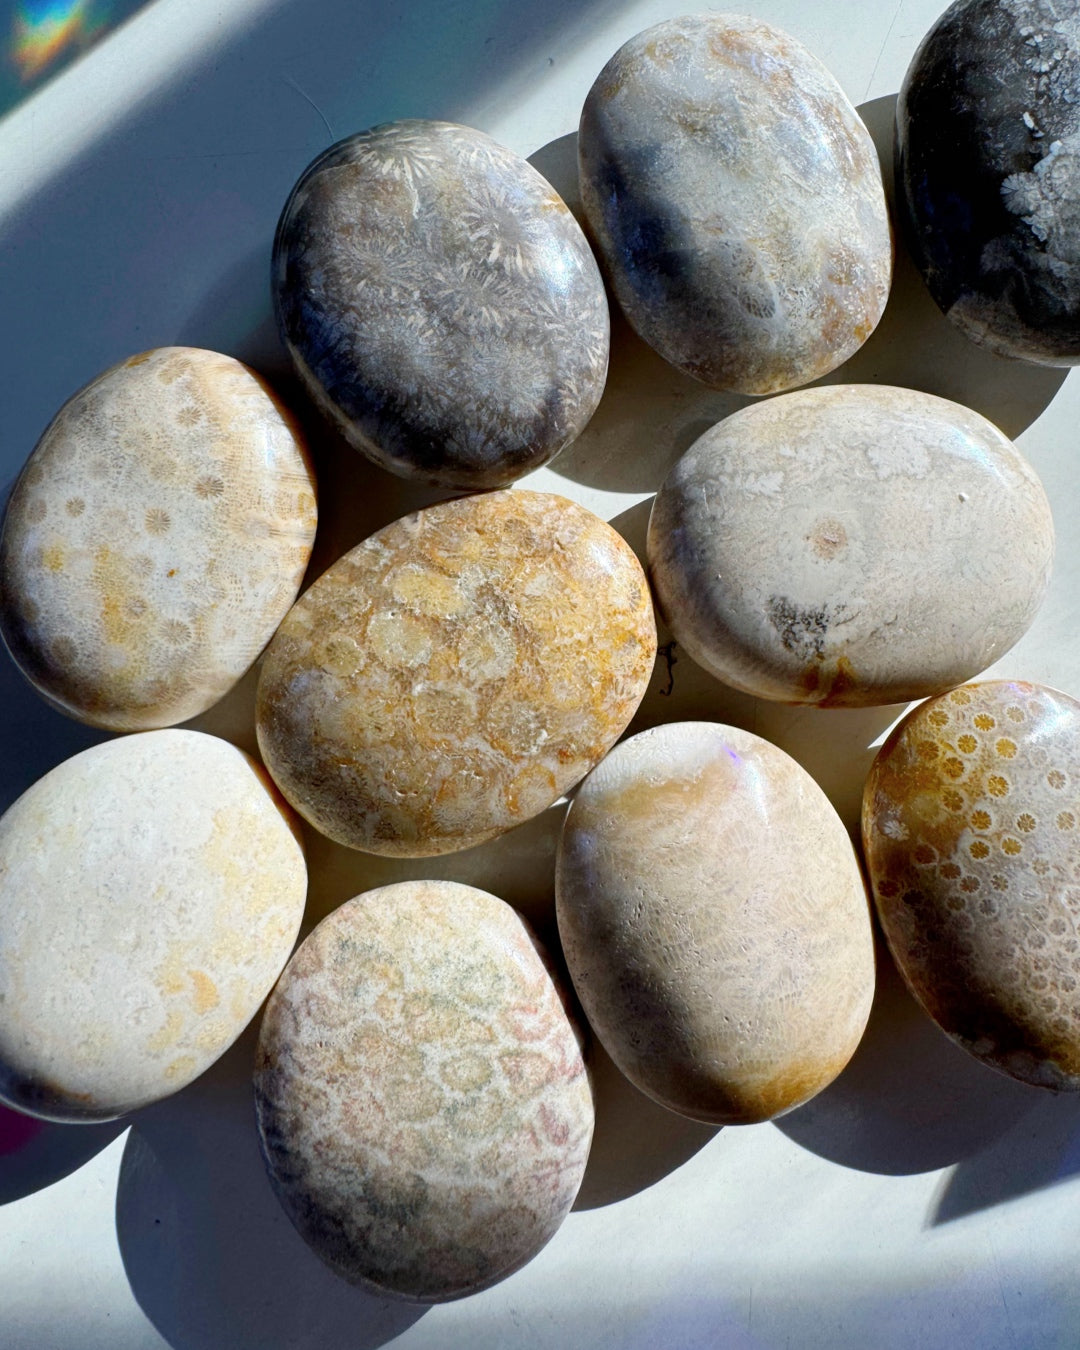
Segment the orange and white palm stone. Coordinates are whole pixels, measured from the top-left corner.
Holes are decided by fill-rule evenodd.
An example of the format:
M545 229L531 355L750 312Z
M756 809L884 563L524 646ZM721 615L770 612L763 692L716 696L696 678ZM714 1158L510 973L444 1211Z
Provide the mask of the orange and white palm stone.
M893 957L917 1000L955 1041L987 1064L1025 1082L1059 1090L1080 1090L1080 702L1039 684L991 680L963 686L919 706L896 728L878 755L866 784L863 809L864 847L878 911Z
M565 497L522 490L503 491L440 503L386 526L338 560L293 607L270 646L261 671L256 710L259 745L265 763L288 800L316 828L340 844L381 855L419 857L461 850L494 837L546 809L595 765L624 731L648 686L656 651L655 624L647 581L634 552L606 522Z
M526 923L503 901L475 888L447 881L411 881L358 895L324 919L292 958L266 1008L257 1053L255 1091L260 1140L274 1190L300 1234L338 1275L385 1295L429 1303L458 1298L492 1285L523 1265L552 1237L573 1204L584 1172L594 1126L593 1096L578 1036Z

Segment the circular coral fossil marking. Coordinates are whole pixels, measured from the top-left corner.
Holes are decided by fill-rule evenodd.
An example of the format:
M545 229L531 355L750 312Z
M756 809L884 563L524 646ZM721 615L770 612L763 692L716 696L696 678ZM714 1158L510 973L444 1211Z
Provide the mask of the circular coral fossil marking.
M156 507L147 511L145 518L145 527L150 534L160 536L168 532L171 524L171 518L168 512L162 508Z
M847 531L841 522L833 520L826 520L815 526L809 537L810 544L815 555L824 560L832 560L847 547L848 541Z

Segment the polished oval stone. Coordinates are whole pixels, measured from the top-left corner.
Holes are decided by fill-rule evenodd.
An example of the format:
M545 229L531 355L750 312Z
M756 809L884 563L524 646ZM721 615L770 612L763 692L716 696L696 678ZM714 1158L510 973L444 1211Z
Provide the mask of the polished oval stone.
M886 304L891 280L892 241L879 164L867 129L825 67L789 35L754 18L729 14L702 14L667 20L635 36L611 58L589 92L581 118L579 140L582 202L619 303L638 334L676 367L711 386L747 394L767 394L805 384L838 366L858 349L877 325Z
M576 792L560 840L556 880L558 926L567 964L588 1019L615 1063L638 1088L671 1110L713 1124L758 1122L790 1110L826 1086L845 1066L862 1036L874 993L874 957L869 907L857 859L844 826L814 779L783 751L749 732L711 723L661 724L618 745Z
M225 741L195 731L163 729L100 744L62 763L24 793L0 820L0 1099L29 1113L60 1121L94 1121L121 1115L183 1088L225 1052L253 1017L289 957L303 914L308 876L293 819L255 761Z
M337 1274L384 1294L427 1303L454 1299L490 1286L522 1266L552 1237L571 1207L587 1162L594 1120L592 1095L578 1036L527 925L508 905L485 892L453 882L419 880L382 887L352 899L322 922L293 957L266 1008L257 1055L255 1085L258 1129L273 1188L301 1235Z
M985 1063L1023 1081L1055 1089L1080 1090L1080 718L1080 702L1038 684L990 681L965 686L919 706L896 728L879 753L866 784L863 808L864 849L880 920L894 958L916 999L954 1040Z
M249 669L296 598L313 546L316 524L315 481L294 424L258 376L231 357L199 349L161 347L113 367L69 400L52 421L26 464L10 499L0 542L0 631L14 659L37 690L61 711L96 726L122 731L164 727L193 717L216 703Z
M655 594L678 642L707 670L730 685L760 697L794 703L858 706L905 701L944 691L985 669L1024 634L1037 612L1048 583L1055 539L1050 507L1035 472L1012 443L981 415L945 399L890 386L829 386L792 393L742 409L705 433L673 468L655 501L649 525L648 557Z
M1002 355L1048 365L1072 365L1080 361L1080 18L1076 5L1047 0L961 0L947 10L921 44L903 82L897 106L897 203L913 257L938 305L969 337Z
M609 525L582 507L559 496L516 490L444 502L388 525L335 563L293 608L268 650L257 691L257 730L263 760L288 799L315 827L339 843L378 854L424 856L471 847L541 812L590 770L624 730L648 685L657 646L647 581L631 549Z
M282 213L274 248L273 287L280 332L310 395L355 447L391 472L465 490L501 486L548 461L582 431L603 393L609 350L609 319L603 283L582 231L555 190L528 163L475 129L446 123L414 120L385 124L337 143L310 165L296 185Z

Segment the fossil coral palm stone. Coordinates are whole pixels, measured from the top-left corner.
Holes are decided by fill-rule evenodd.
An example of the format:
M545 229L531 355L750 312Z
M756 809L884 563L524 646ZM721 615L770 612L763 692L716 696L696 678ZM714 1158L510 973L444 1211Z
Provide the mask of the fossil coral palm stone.
M580 122L579 145L583 204L620 305L639 334L673 365L710 385L747 394L767 394L805 384L839 365L860 347L880 320L891 284L892 242L879 164L869 134L833 77L809 52L785 33L753 18L729 14L699 14L665 21L633 37L609 61L588 94Z
M0 820L0 1099L29 1112L62 1121L98 1120L118 1116L183 1088L229 1047L252 1017L288 959L303 913L308 878L293 819L259 767L232 744L201 733L180 729L152 731L109 741L63 762L23 794Z
M989 681L962 687L919 706L896 729L878 755L866 785L863 810L864 847L878 911L892 954L916 998L954 1040L985 1063L1021 1080L1056 1089L1080 1090L1080 702L1049 688L1021 682Z
M593 1130L593 1100L577 1034L523 920L506 904L483 891L443 880L395 884L354 898L323 921L292 959L269 1002L261 1030L255 1079L258 1127L274 1190L296 1227L323 1259L341 1275L383 1293L428 1303L460 1297L495 1283L529 1260L554 1233L569 1210L582 1178Z
M802 1103L833 1080L851 1057L866 1025L874 990L874 954L868 902L859 866L846 830L823 792L801 766L779 749L751 733L718 724L687 722L661 725L618 744L578 790L566 819L557 862L557 914L566 961L588 1019L618 1067L644 1092L676 1112L711 1123L747 1123L774 1117Z
M655 628L646 578L631 549L609 525L577 504L553 495L515 489L442 503L390 524L337 561L293 608L267 651L257 695L257 727L263 760L286 796L313 825L340 843L376 853L420 857L465 848L501 833L545 809L592 768L625 729L646 688L655 655Z
M290 420L256 374L229 356L198 349L162 347L113 367L69 400L44 433L13 490L0 543L0 629L12 655L35 687L58 708L81 720L119 732L162 727L196 716L220 699L248 670L295 599L314 543L316 508L314 475Z
M440 122L405 121L377 127L334 145L303 173L283 211L274 248L274 296L281 334L312 397L357 448L394 473L466 489L502 486L550 459L581 432L600 399L607 371L609 322L603 283L582 231L556 192L529 164L476 129Z
M856 706L901 702L945 691L984 670L1020 638L1032 622L1048 584L1055 538L1050 506L1035 471L1006 437L979 414L947 400L903 388L838 385L794 392L742 409L706 432L672 469L655 500L648 533L649 566L657 597L675 636L693 658L721 680L756 696L788 702Z
M1072 0L959 0L942 15L913 58L897 102L897 204L915 261L938 305L966 335L1000 354L1049 366L1080 363L1080 7Z

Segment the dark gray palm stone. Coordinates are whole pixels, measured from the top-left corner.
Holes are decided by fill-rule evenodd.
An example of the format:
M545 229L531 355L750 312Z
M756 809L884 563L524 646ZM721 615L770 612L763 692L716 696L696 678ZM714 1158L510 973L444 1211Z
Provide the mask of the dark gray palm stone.
M659 23L627 42L605 66L586 99L579 132L582 202L617 299L637 333L670 363L713 387L754 395L784 391L822 376L852 355L873 331L886 305L891 279L892 241L879 163L869 133L827 69L787 33L745 16L700 14Z
M963 0L951 6L923 41L907 73L897 105L897 198L912 255L938 305L969 337L1000 354L1050 366L1080 363L1080 7L1071 0Z
M345 139L314 161L299 179L283 211L274 246L273 293L281 335L312 397L352 444L389 471L443 485L469 489L502 486L548 461L581 432L602 396L608 363L609 315L601 276L582 231L557 193L528 163L477 130L447 123L412 120L387 124Z

